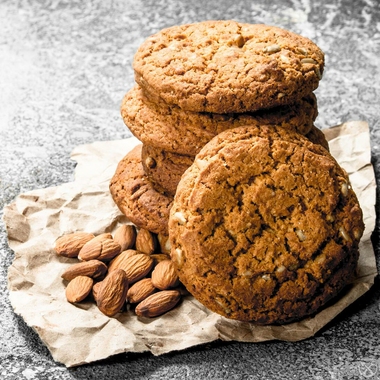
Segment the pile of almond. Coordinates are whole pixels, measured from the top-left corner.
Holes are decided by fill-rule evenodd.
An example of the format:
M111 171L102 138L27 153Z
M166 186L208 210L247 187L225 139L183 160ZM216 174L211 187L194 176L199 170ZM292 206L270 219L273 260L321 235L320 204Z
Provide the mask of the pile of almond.
M55 243L55 250L57 255L79 260L63 272L61 276L67 282L66 297L70 303L77 303L88 299L92 297L102 313L110 317L129 308L133 309L138 317L155 317L163 314L175 307L186 292L180 282L170 257L163 247L165 242L160 240L157 235L145 229L138 229L133 225L121 225L114 234L104 233L96 236L86 232L77 232L60 236Z

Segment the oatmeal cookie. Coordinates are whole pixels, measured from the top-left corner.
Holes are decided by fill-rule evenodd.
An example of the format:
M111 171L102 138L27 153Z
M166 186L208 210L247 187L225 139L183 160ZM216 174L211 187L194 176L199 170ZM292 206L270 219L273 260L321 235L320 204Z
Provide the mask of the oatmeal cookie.
M316 97L312 92L299 101L290 105L277 107L269 110L261 110L253 113L231 114L221 114L190 112L183 110L177 106L172 106L159 99L155 102L149 100L137 84L125 94L121 106L121 113L123 120L133 135L145 144L157 147L169 152L187 155L196 155L203 146L213 137L224 130L244 125L255 124L269 124L280 125L297 131L302 134L309 133L318 114Z
M294 321L319 311L329 300L338 295L349 282L353 280L359 255L358 244L364 229L362 212L356 196L350 185L347 174L330 154L320 145L312 143L300 134L279 127L265 126L258 128L250 126L237 128L223 132L211 140L196 157L194 162L181 178L170 213L169 230L172 258L178 269L180 280L192 295L211 310L228 318L264 324L280 324Z
M250 24L227 20L211 20L197 23L175 26L164 29L146 39L139 47L134 57L133 65L136 81L154 101L161 97L167 104L176 105L185 110L199 112L226 113L240 113L294 103L317 88L324 69L324 54L318 46L308 38L278 27L261 24Z
M152 184L145 175L141 161L141 151L142 145L140 144L132 150L120 161L112 178L109 186L112 197L114 201L122 213L139 228L144 228L158 234L168 235L168 218L173 199L172 197L163 195L155 190Z
M144 144L142 150L142 163L147 176L157 190L165 194L174 195L181 177L188 167L193 163L195 156L182 155L166 151L156 147L150 146ZM329 146L324 134L321 130L314 126L305 137L312 142L320 145L329 151Z
M322 146L327 150L329 151L330 150L328 142L324 133L320 129L315 126L313 126L313 127L305 136L307 139L316 144L318 144Z
M178 183L180 180L182 175L185 171L192 163L195 156L189 156L172 153L150 146L144 144L142 148L142 163L145 172L150 181L153 183L154 188L163 193L172 196L175 194Z

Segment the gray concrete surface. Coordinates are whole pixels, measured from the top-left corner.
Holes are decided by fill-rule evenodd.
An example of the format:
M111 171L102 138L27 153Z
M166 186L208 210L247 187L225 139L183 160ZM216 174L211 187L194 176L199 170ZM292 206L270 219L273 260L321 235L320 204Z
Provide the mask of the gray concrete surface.
M69 157L73 148L84 143L125 138L131 135L120 118L119 107L123 95L133 84L132 57L139 44L149 35L167 26L210 19L233 19L244 22L272 24L287 28L312 39L326 52L326 71L317 93L319 108L317 127L324 128L350 120L367 120L370 126L372 159L378 178L380 171L380 6L378 0L280 0L276 1L224 0L71 1L67 0L0 0L0 210L20 193L33 189L59 185L73 179L74 164ZM274 342L255 344L231 343L216 343L158 357L147 354L122 354L94 364L68 369L52 360L50 354L35 332L13 313L7 294L7 270L13 260L13 252L8 248L5 230L1 222L0 230L0 378L5 380L16 379L68 379L73 380L96 379L300 379L380 379L380 294L378 281L370 291L314 337L298 343ZM379 258L378 225L374 234L375 251Z

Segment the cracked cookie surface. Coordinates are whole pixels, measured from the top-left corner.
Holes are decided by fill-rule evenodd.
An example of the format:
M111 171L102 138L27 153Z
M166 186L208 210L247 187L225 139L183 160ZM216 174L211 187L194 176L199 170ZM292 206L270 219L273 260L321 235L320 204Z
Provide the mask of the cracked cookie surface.
M142 145L140 144L133 149L120 161L112 178L109 186L112 198L122 213L138 227L147 229L158 234L168 235L168 225L169 211L172 205L173 197L164 195L155 190L152 184L145 174L141 161L141 151Z
M136 81L153 100L161 98L169 104L174 104L185 110L200 112L224 113L253 111L293 103L317 88L324 69L324 55L320 48L309 39L287 30L269 25L240 23L230 20L213 20L176 26L164 29L146 39L139 47L134 57L133 65Z
M136 85L125 94L121 106L121 113L123 120L134 136L147 145L158 147L166 151L186 155L196 155L209 140L222 131L240 126L252 124L270 124L279 125L294 130L304 135L310 132L318 113L316 97L312 92L295 103L290 105L273 108L269 110L262 110L250 113L232 114L221 114L190 112L183 110L177 106L166 104L161 98L153 102L146 97L140 87Z
M150 145L143 144L142 151L142 163L145 173L156 189L162 193L174 196L179 182L183 174L186 170L193 163L195 156L191 156L173 153ZM309 133L304 136L312 142L320 145L329 151L329 146L324 134L321 130L314 126L313 126Z
M172 260L176 263L181 281L192 295L211 310L228 318L264 324L277 324L286 323L313 314L334 297L354 278L359 253L358 244L364 228L361 209L346 173L326 150L320 146L312 143L302 136L279 127L261 126L260 128L242 127L222 133L210 141L196 157L195 161L182 177L170 212L169 227Z

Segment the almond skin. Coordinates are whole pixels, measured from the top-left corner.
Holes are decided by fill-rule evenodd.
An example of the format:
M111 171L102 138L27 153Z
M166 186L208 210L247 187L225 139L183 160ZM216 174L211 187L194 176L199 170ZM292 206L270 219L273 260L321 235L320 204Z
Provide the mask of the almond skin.
M141 252L131 249L129 249L122 252L113 259L112 259L108 265L108 270L109 272L116 269L123 269L125 265L125 261L130 257L134 255L138 254Z
M137 250L149 255L155 252L157 248L158 244L157 238L156 235L148 230L142 228L138 231L137 235L136 240L135 246L136 244L136 250Z
M104 278L105 275L108 269L106 264L101 261L97 260L88 260L90 261L85 261L77 263L72 265L63 272L61 276L64 280L70 281L76 277L80 275L90 277L97 280Z
M55 245L55 252L60 256L72 258L76 258L84 245L95 237L93 234L84 232L74 232L76 233L67 234L60 237L56 240Z
M128 289L128 281L127 277L125 273L122 269L118 269L109 273L106 277L100 284L101 284L97 290L96 299L97 305L100 311L107 316L111 317L117 314L121 309L126 300L126 297Z
M102 234L92 239L85 244L80 251L78 255L78 259L82 261L87 261L96 259L102 261L109 261L119 254L121 252L121 248L119 244L115 242L112 238L113 237L109 238L108 234Z
M82 301L88 296L92 289L93 285L93 279L89 277L85 276L78 276L71 280L66 288L66 297L68 302L73 303L77 303Z
M109 269L110 274L115 268L124 270L130 284L135 282L145 277L151 270L154 264L154 260L149 256L145 254L141 253L131 255L124 260L121 260L115 264L112 265L111 270Z
M163 314L175 307L181 298L180 292L173 290L164 290L153 294L148 297L141 302L136 306L135 311L136 315L140 317L146 317L150 318L158 316Z
M100 281L101 282L97 282L93 284L92 291L92 295L96 303L97 301L98 295L100 287L102 282Z
M122 225L115 231L113 239L116 242L121 246L121 251L124 251L133 248L135 245L137 233L134 225Z
M142 301L149 296L155 292L156 290L152 283L151 278L145 278L138 281L132 285L129 289L127 293L127 301L131 303L138 303Z
M179 278L173 262L170 260L163 260L158 263L153 270L151 275L152 283L155 287L161 290L165 290L177 286L179 283Z

